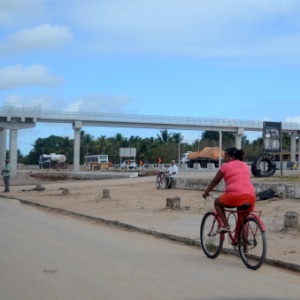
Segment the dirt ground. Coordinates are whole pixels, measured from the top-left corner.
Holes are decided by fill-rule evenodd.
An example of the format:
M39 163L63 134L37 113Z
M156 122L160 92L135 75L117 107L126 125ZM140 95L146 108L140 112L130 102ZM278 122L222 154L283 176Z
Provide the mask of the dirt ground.
M1 197L8 197L27 200L48 206L97 217L124 222L144 228L166 232L191 238L199 238L199 225L204 214L213 208L213 200L206 202L202 198L202 191L173 189L169 190L157 190L155 186L155 180L154 176L120 179L96 180L60 180L56 181L40 180L31 177L27 174L17 174L11 181L11 193L0 193ZM300 216L300 199L273 198L273 199L256 202L256 209L263 211L262 218L267 228L268 248L267 258L274 259L300 265L300 228L284 230L284 214L289 211L296 211ZM180 209L170 209L166 207L166 198L180 196ZM103 189L108 189L110 198L103 198ZM40 191L35 190L37 184L41 184L44 190Z

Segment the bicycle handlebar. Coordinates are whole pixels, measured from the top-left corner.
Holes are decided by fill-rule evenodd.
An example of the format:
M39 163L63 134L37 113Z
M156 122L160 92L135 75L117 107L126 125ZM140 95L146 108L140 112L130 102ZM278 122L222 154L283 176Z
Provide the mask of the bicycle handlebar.
M205 205L206 205L209 199L210 198L215 199L219 198L217 196L210 194L209 193L208 197L205 198L204 206Z

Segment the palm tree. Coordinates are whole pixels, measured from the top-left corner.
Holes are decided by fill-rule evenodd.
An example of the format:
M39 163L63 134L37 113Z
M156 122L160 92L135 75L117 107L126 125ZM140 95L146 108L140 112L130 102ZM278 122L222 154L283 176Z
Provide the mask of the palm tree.
M81 138L80 136L81 145L80 150L81 156L92 154L94 146L94 136L90 135L92 134L86 134L82 129L80 132Z
M96 139L95 142L95 146L98 150L99 154L105 154L107 145L109 143L105 135L102 135Z
M118 148L123 147L128 147L129 143L127 138L123 137L124 136L120 133L118 133L112 138L114 139L116 144Z
M138 136L131 136L128 141L129 142L129 146L133 148L137 148L138 149L140 145L142 139Z
M160 134L161 135L157 134L157 139L159 144L169 143L171 138L170 134L169 134L167 129L162 129L161 131L160 129Z
M171 133L170 136L170 140L173 142L180 143L184 140L184 136L180 133Z

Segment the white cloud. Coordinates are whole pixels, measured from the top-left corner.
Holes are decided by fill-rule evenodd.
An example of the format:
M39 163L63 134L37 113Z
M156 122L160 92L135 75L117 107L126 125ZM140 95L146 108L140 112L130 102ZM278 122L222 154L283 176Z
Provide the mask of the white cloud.
M172 36L194 28L202 34L216 27L222 28L223 25L233 25L241 21L254 25L259 21L268 19L271 20L278 15L283 16L288 14L295 13L294 9L299 5L299 1L295 0L288 1L284 0L266 0L262 1L258 0L213 0L209 1L193 0L188 0L184 1L178 0L156 0L144 2L133 0L114 0L108 1L88 0L84 2L78 1L69 6L70 14L75 22L86 28L97 31L102 30L112 32L123 32L132 35L143 32L150 33L154 30L156 36L164 35L167 33ZM147 38L147 34L142 37Z
M49 70L45 66L41 65L33 65L27 68L20 65L11 66L0 68L0 90L10 89L24 87L36 86L51 87L55 87L63 83L63 78L50 74Z
M134 101L127 97L123 96L111 96L96 94L89 94L91 95L86 95L82 97L82 98L72 102L72 103L64 108L64 111L77 111L94 112L117 113L123 113L127 110L126 106Z
M261 55L266 56L292 54L297 56L300 51L300 34L298 34L300 26L299 14L300 10L300 2L296 0L287 1L283 0L222 0L201 1L191 0L182 1L176 0L154 1L144 1L130 0L126 1L116 0L106 1L88 0L84 2L77 1L70 5L70 12L66 18L72 18L72 23L89 32L89 38L94 34L93 38L87 42L86 47L90 50L106 52L127 52L131 53L158 52L188 55L232 57L241 56L256 56Z
M48 24L44 24L31 28L24 29L16 33L9 36L6 41L0 43L0 53L5 54L10 54L31 51L42 50L46 50L63 47L66 43L72 39L72 34L69 28L62 26L55 26Z
M263 56L262 60L274 56L279 56L283 59L292 59L300 54L300 21L299 17L300 9L300 0L294 0L221 0L185 0L157 0L149 1L127 0L112 0L108 1L90 0L83 1L75 0L49 1L43 0L2 0L0 4L0 12L5 13L18 22L19 18L19 13L23 11L28 20L32 19L34 25L40 19L39 14L46 20L58 20L62 24L70 23L70 27L79 29L75 34L81 42L81 48L98 53L160 53L206 57L254 57ZM72 34L68 27L45 24L29 29L25 29L9 37L5 42L0 43L0 54L24 51L50 49L62 46L72 38Z
M7 104L11 104L22 103L26 105L36 104L37 105L41 105L41 109L45 111L53 110L54 111L77 112L87 112L91 113L93 112L97 113L101 112L110 113L134 113L128 108L134 101L128 97L122 96L112 96L96 94L85 95L75 100L65 100L67 99L51 96L45 96L29 95L23 96L19 94L14 93L9 95L4 98L4 102ZM0 81L1 79L1 69L0 71Z

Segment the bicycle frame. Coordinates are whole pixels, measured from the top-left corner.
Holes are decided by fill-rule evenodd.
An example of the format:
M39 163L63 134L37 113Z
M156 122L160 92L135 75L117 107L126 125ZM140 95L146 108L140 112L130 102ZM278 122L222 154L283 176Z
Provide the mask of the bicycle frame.
M206 256L211 259L215 259L221 253L226 232L228 235L228 242L233 246L235 250L237 249L241 259L247 268L254 270L256 270L262 266L266 257L267 247L266 228L260 217L262 212L257 210L249 211L248 206L244 205L245 206L234 208L225 208L225 213L227 220L231 227L231 231L218 233L218 228L224 226L219 215L218 215L216 211L208 211L203 217L200 228L200 239L203 250Z
M260 217L262 212L263 211L257 210L250 211L248 210L242 210L225 208L225 213L228 220L231 216L234 216L235 222L235 226L233 230L229 232L228 231L229 242L233 245L237 243L238 239L239 231L240 233L241 226L244 226L244 221L251 217L255 218L259 223L264 233L265 231L266 233L266 228L263 222ZM214 211L215 217L219 221L221 225L222 223L221 219L219 216L216 211ZM221 236L222 240L225 240L225 233L221 233Z

